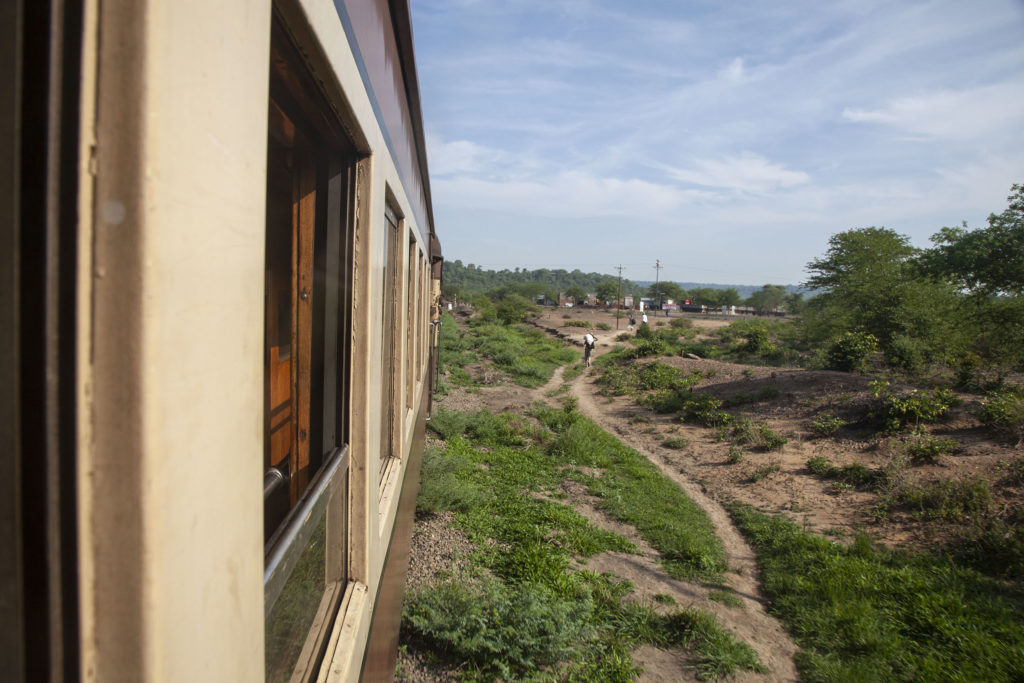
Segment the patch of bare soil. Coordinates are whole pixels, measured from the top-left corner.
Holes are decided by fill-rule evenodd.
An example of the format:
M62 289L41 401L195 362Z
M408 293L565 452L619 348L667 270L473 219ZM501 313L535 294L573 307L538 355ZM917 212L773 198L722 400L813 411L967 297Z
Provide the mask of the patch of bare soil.
M766 510L785 513L814 531L848 538L860 531L889 546L932 548L947 540L952 526L923 521L907 510L893 510L882 518L872 513L880 501L879 493L847 488L811 475L806 460L817 455L840 467L854 463L895 473L892 485L921 484L947 479L983 479L992 484L1002 480L1006 463L1021 457L1021 446L995 437L972 416L981 396L960 393L963 404L949 411L942 421L927 428L929 435L958 443L953 452L932 463L909 462L900 437L880 435L852 427L843 428L833 438L818 438L810 425L820 415L831 414L852 422L864 413L869 397L869 378L839 372L751 366L706 359L657 358L686 372L698 370L704 375L696 389L720 399L754 397L766 391L771 398L747 402L730 408L730 412L764 423L789 440L781 450L772 452L733 448L710 428L680 423L673 415L658 415L637 405L631 397L601 397L592 374L579 378L579 391L590 398L603 426L637 450L653 455L701 486L709 498L723 502L738 500ZM588 308L542 314L534 323L554 334L581 337L588 329L564 326L571 320L585 321L593 332L602 323L614 328L615 318L609 313ZM991 487L996 506L1020 506L1020 488ZM705 331L737 320L731 316L690 317L695 326ZM613 330L599 335L598 355L611 349L616 334ZM689 446L677 451L661 444L668 437L687 439ZM755 483L752 474L771 465L779 470ZM670 319L651 317L652 326Z

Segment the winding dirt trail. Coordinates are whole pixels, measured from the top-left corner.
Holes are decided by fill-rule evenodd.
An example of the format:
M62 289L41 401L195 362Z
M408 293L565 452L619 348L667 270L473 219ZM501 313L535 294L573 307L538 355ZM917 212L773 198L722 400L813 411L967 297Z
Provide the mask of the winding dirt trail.
M706 511L723 543L730 569L725 575L726 582L741 602L741 606L730 606L707 597L716 587L673 580L660 570L657 553L646 544L640 545L641 556L608 552L591 559L586 567L599 571L610 571L633 582L639 599L650 600L656 595L672 595L679 604L715 613L719 621L752 647L768 670L766 674L742 672L734 676L737 681L798 681L794 658L798 648L778 621L765 611L766 600L761 594L754 552L733 524L726 510L661 455L650 452L642 443L628 444L648 458L667 477L678 484L690 498ZM629 429L623 418L605 409L595 397L597 390L592 376L586 371L569 384L570 394L576 398L581 412L611 434L621 434ZM646 669L640 681L682 680L691 678L693 674L686 661L680 661L680 654L646 647L634 654L637 662ZM596 523L609 528L622 526L604 517L581 491L567 491L579 510ZM537 391L537 399L549 401L548 394L561 385L563 369L559 368L549 383ZM636 532L625 534L636 542Z

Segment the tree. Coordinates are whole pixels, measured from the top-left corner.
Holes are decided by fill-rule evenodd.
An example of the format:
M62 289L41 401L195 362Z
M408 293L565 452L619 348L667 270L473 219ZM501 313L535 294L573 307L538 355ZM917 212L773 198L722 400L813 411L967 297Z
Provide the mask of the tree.
M922 271L917 260L918 250L911 246L908 237L884 228L869 227L837 233L829 241L830 247L825 257L813 261L807 266L812 275L806 285L825 291L810 301L803 316L805 330L811 341L822 342L848 332L863 332L874 336L889 362L913 371L930 363L944 361L962 351L964 342L963 327L958 325L960 300L954 287L930 277Z
M578 305L582 304L585 301L587 293L583 287L576 285L566 288L565 293L566 297L573 300Z
M793 315L800 315L805 309L808 303L804 300L802 292L794 292L786 295L784 306L787 312Z
M753 293L746 301L746 305L751 307L762 313L774 311L782 306L786 299L787 293L784 286L778 285L766 284L760 290Z
M616 301L619 288L617 281L609 279L598 283L596 290L596 297L602 302L609 302Z
M680 286L673 282L669 281L660 281L649 286L647 295L660 303L667 299L678 301L685 297L685 293Z
M1024 184L1014 184L1008 197L1009 207L1000 214L990 214L987 228L969 231L965 222L960 228L945 227L930 238L935 246L923 254L922 261L925 269L934 276L950 278L962 288L973 293L987 294L1024 295Z

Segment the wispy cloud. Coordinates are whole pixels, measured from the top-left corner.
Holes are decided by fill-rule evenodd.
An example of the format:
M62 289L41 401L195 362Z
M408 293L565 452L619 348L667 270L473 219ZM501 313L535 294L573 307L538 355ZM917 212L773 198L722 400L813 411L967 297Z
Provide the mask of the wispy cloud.
M811 178L806 172L788 170L783 165L773 163L756 154L747 153L742 155L715 160L707 159L695 160L691 168L680 168L664 165L662 167L670 177L682 182L737 191L761 194L782 188L789 188L810 182Z
M845 108L841 117L852 122L881 124L927 138L970 139L989 137L1001 131L1011 130L1019 136L1024 118L1024 80L958 91L943 90L919 95L895 98L878 109Z
M565 217L574 219L613 216L641 219L674 213L687 204L712 198L714 194L699 190L688 190L633 178L598 177L582 171L565 171L541 180L526 180L516 179L494 180L465 175L437 180L434 184L435 190L446 198L446 206L486 210L498 213L514 212L526 216Z

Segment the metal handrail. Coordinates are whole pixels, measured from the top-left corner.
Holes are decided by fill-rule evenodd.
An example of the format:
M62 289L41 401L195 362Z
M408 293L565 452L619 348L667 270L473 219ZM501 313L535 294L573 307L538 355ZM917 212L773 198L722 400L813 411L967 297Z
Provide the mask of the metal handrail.
M264 578L265 616L269 615L326 509L333 486L339 475L343 475L349 467L348 444L332 451L325 464L318 472L297 505L289 513L266 545ZM267 482L265 478L265 493Z

